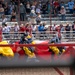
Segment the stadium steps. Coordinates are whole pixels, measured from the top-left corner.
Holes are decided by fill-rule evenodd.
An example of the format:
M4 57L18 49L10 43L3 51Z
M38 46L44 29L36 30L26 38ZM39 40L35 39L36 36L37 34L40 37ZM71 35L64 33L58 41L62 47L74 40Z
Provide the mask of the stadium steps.
M41 21L46 23L46 25L50 25L52 23L52 25L55 24L60 25L61 24L66 25L66 23L73 24L73 21L75 20L72 20L68 21L51 21L51 22L50 24L50 21Z
M41 14L42 17L50 17L50 14ZM70 17L74 15L72 14L66 14L66 17ZM61 15L62 14L58 14L59 18ZM54 16L54 14L51 14L51 16Z
M61 17L53 17L55 18L52 17L50 18L41 18L41 20L48 21L51 19L52 20L61 20ZM66 20L74 20L75 18L75 17L66 17Z

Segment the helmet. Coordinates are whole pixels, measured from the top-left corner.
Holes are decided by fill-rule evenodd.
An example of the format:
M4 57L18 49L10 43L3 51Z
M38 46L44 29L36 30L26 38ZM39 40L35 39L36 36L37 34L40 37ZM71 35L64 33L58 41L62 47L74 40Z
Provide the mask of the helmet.
M27 35L27 39L31 39L31 36L29 35Z
M55 43L55 40L51 40L50 43Z
M26 37L29 35L26 33L24 33L23 36Z
M25 36L26 37L29 35L27 33L23 33L23 35L21 37L22 40L25 40Z

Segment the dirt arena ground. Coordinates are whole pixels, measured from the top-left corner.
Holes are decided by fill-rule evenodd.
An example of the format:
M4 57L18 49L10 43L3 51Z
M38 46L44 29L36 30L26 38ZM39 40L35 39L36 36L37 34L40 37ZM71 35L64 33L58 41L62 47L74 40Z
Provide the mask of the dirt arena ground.
M56 68L20 68L6 69L0 69L0 75L75 75L75 74L70 73L70 68L66 68L65 67L61 68L57 68L63 73L61 74L60 74L54 69Z

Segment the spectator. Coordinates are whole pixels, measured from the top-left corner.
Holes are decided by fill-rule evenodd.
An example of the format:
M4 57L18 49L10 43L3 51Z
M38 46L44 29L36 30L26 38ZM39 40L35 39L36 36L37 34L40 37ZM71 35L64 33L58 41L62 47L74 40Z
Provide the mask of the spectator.
M47 3L47 11L49 15L51 11L51 6L49 0Z
M56 31L56 24L52 25L51 29L52 31Z
M74 14L73 13L74 2L71 0L68 2L68 3L70 14Z
M65 36L64 35L65 28L62 23L61 25L60 23L60 30L61 38Z
M60 28L61 30L60 25L56 25L55 27L55 31L54 34L57 34L58 38L61 39L61 35L60 30Z
M46 31L47 30L46 23L47 22L43 22L44 30L42 31Z
M15 2L13 1L11 1L10 5L12 9L16 10L15 6Z
M65 21L65 17L66 11L64 7L65 6L62 6L60 11L61 15L61 20Z
M18 5L18 0L15 0L15 5Z
M20 32L24 33L23 32L25 31L25 27L24 24L21 24L20 27Z
M0 14L4 14L4 7L3 9L2 4L0 4Z
M73 12L73 16L75 16L75 5L74 3Z
M29 14L30 14L31 10L31 6L29 2L29 0L26 5L26 13Z
M63 5L65 9L65 7L66 7L63 0L62 2L61 0L60 8L60 10Z
M31 7L32 8L30 9L35 11L36 7L34 3L34 1Z
M46 37L45 33L46 35L46 31L47 29L45 27L45 23L40 23L39 27L38 25L38 30L40 34L40 40L42 36L43 38L45 36Z
M14 38L18 38L18 33L20 28L19 27L18 23L15 23L14 29L15 35L14 33Z
M38 35L40 38L40 40L43 36L44 31L44 27L42 23L40 23L40 25L38 27L39 35Z
M6 33L10 30L7 28L7 24L5 24L1 27L3 27L2 32L5 33Z
M60 11L60 5L58 1L59 0L55 0L53 3L53 5L54 15L57 16L58 15L58 11Z
M26 10L23 4L21 2L20 7L20 20L23 21L26 19Z
M41 15L42 14L38 13L37 14L36 21L38 26L39 25L41 21Z
M74 24L72 26L73 36L75 36L75 21L73 22Z
M37 16L34 10L31 10L30 17L31 24L32 23L36 23L36 16Z
M13 8L13 10L11 14L11 21L14 22L16 21L16 12Z
M9 15L10 8L9 7L7 1L4 8L4 13L5 15Z
M70 37L70 33L71 27L70 28L69 24L68 22L65 28L66 32L66 37Z
M47 4L43 3L42 8L42 13L45 14L47 13Z
M43 2L39 1L37 6L40 8L41 11L42 4L41 3Z
M41 31L39 32L44 31L44 27L42 23L40 23L40 25L38 27L38 31Z
M37 29L37 28L36 24L32 24L31 26L32 32L34 35L36 31Z
M37 0L34 0L33 3L36 7L38 2Z
M63 24L60 24L60 29L61 27L60 31L63 33L64 30L65 32L65 26L64 28Z
M28 34L32 33L31 32L31 25L28 23L26 23L25 28L25 32Z
M0 4L1 2L3 9L5 6L5 0L0 0Z
M60 28L61 30L60 25L57 25L55 29L56 29L57 32L60 32Z
M18 4L19 4L18 0L15 0L14 3L14 9L18 15Z
M36 9L36 14L41 13L41 10L39 6L37 6Z
M2 25L6 23L8 20L5 15L2 15Z
M37 33L37 28L36 24L32 24L31 27L32 32L33 36L34 37L38 35L36 35Z
M20 4L21 2L24 6L24 2L27 2L29 0L20 0Z
M15 23L14 30L14 32L18 32L19 31L19 27L18 23Z
M11 15L13 10L13 9L12 5L10 5L8 6L9 10L8 14Z
M64 34L65 28L62 23L61 25L60 23L60 31L58 33L59 40L61 40L61 38L62 38Z
M9 34L11 30L11 27L9 26L6 25L8 24L4 24L3 27L2 31L4 35L5 38L9 38L10 37Z

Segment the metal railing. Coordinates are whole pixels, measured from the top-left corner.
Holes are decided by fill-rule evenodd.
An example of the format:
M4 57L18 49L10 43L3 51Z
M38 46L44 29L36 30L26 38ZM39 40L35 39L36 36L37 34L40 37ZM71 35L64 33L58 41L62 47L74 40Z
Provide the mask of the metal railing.
M35 40L49 40L56 36L57 36L58 38L60 33L61 40L62 42L73 41L74 43L75 39L75 33L72 31L63 31L59 33L60 32L54 31L40 31L42 32L37 31L35 32L31 32L30 36L32 33L32 39ZM2 35L1 34L0 36L2 36L2 41L3 40L7 40L13 42L20 40L20 39L23 34L23 32L11 32L7 33L2 33Z

